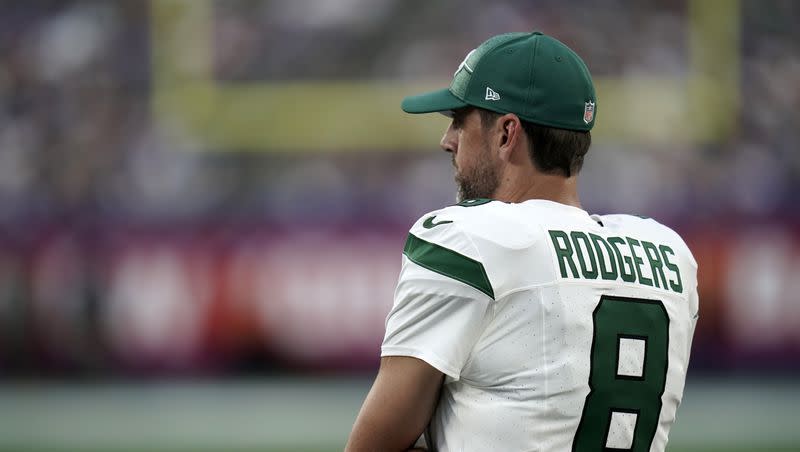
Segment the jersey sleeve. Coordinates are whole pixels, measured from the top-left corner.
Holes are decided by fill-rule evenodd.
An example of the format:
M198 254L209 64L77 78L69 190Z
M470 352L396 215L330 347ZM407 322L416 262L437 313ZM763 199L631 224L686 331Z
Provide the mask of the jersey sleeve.
M474 345L491 319L491 308L493 301L493 291L480 258L465 233L445 215L439 215L425 225L420 221L409 233L403 253L403 264L395 294L393 307L386 320L386 331L381 350L381 356L409 356L421 359L454 380L458 380L462 369L469 358Z
M691 278L688 283L689 289L688 305L689 309L691 326L687 347L687 356L689 356L691 349L696 325L699 319L700 313L697 272L698 268L697 263L694 257L687 246L686 249L690 263L691 272L689 274Z

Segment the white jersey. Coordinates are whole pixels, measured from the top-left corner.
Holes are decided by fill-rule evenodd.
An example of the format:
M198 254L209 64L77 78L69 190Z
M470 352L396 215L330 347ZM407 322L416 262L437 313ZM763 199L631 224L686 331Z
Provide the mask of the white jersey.
M543 200L532 200L517 204L475 199L424 215L411 229L404 249L403 264L392 310L388 316L381 356L411 356L425 361L446 375L440 399L425 436L432 451L597 451L606 448L639 451L663 451L682 396L697 315L696 263L685 243L675 232L653 220L626 215L591 215L579 208Z

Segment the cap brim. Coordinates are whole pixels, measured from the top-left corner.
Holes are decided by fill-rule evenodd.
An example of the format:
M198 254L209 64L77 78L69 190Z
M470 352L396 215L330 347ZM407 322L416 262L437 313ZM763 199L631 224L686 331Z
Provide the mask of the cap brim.
M404 98L401 105L404 112L415 114L439 112L444 113L461 108L467 107L469 105L454 95L447 89L443 89Z

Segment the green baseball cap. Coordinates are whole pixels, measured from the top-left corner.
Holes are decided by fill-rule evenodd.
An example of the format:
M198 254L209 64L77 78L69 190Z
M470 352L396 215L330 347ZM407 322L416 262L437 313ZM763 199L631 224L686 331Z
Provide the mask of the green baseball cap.
M593 127L596 115L596 96L590 73L582 59L566 45L554 38L538 32L526 33L510 33L494 36L469 53L455 72L449 88L413 96L406 97L402 102L402 109L408 113L448 112L460 108L471 106L482 108L500 113L514 113L524 120L541 125L565 129L587 131Z

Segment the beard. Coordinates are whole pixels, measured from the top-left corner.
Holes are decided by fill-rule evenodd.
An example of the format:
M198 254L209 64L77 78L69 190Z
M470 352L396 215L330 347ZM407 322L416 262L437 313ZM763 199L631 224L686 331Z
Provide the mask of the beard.
M484 198L491 198L499 186L500 182L499 171L498 167L487 156L479 160L483 163L470 168L464 169L461 171L456 167L455 181L458 189L457 200L459 203L469 199ZM455 167L455 159L453 156L453 163Z

